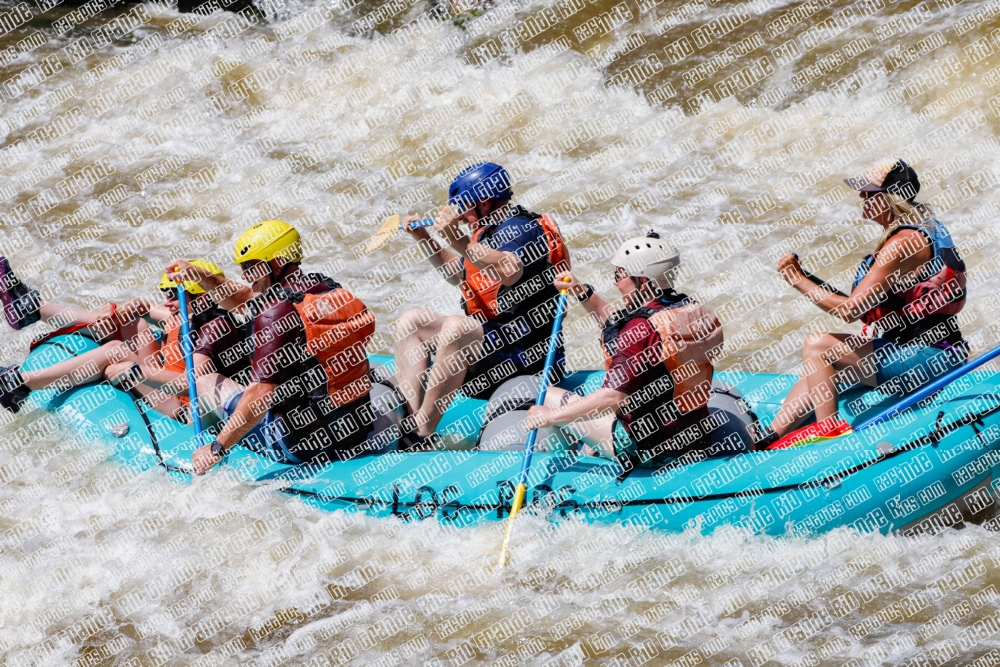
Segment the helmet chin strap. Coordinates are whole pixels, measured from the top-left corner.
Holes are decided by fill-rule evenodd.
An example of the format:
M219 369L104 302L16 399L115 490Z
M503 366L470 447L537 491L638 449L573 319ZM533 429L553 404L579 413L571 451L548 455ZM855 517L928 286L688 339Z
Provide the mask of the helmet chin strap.
M646 302L661 296L664 292L652 279L640 276L633 279L636 280L636 294L635 298L639 306ZM639 280L644 281L640 285Z

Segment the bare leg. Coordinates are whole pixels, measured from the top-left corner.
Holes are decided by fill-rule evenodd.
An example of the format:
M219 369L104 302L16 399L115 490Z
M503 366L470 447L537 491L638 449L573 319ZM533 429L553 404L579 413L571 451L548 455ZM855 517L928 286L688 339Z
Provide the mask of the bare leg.
M129 360L113 363L105 369L105 378L113 385L120 387L125 380L131 376L135 363ZM140 362L140 367L143 365Z
M21 374L27 387L32 390L42 389L54 385L69 387L76 386L103 379L105 370L112 364L130 360L138 363L138 359L124 343L112 341L96 349L46 368L34 371L22 371Z
M802 377L795 384L784 400L778 413L769 426L778 436L782 437L796 428L812 413L813 407L808 394L808 382L806 377Z
M411 414L415 414L419 411L423 397L423 380L430 365L430 360L435 338L438 334L447 316L420 309L413 309L405 312L397 324L394 347L397 383L406 401Z
M114 320L110 319L111 307L108 303L98 311L90 311L73 306L69 306L47 303L41 303L39 309L42 320L56 327L64 327L76 324L90 324L78 332L96 341L101 342L109 340L116 330L117 326Z
M806 418L810 406L814 411L818 422L838 415L838 394L835 379L836 371L851 368L865 385L875 387L877 383L871 363L866 363L866 359L873 354L873 346L870 340L847 334L813 334L806 339L803 350L805 372L803 378L794 386L771 427L780 436L787 434Z
M152 329L146 321L140 318L137 318L119 327L122 338L135 353L142 359L146 359L156 354L161 349L152 333Z
M105 378L113 385L138 396L149 407L175 420L182 420L186 412L186 406L179 396L165 392L143 383L142 381L136 382L133 376L133 369L136 365L132 360L109 365L105 370ZM145 367L141 362L139 366L145 371Z
M437 347L434 363L428 376L426 390L417 415L417 435L426 436L434 432L454 394L458 391L465 379L468 369L482 354L482 344L485 334L481 323L473 318L462 316L450 316L445 319L441 326L437 341Z
M614 459L613 426L615 418L614 413L590 419L573 421L559 426L563 430L571 432L599 455L607 458ZM556 387L552 387L547 390L544 406L551 408L557 408L583 398L576 393Z
M50 303L41 303L39 310L42 320L55 326L60 327L76 323L88 323L94 320L95 314L87 310L73 306L68 306Z

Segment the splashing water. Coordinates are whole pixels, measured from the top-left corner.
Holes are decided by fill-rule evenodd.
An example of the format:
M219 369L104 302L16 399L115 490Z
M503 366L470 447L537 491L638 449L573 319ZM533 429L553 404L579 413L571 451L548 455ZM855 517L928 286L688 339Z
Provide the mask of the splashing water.
M721 2L561 0L483 4L287 2L237 14L183 15L160 4L129 5L95 14L85 8L5 6L0 50L3 66L0 250L45 299L88 306L152 292L166 262L177 256L207 257L232 271L229 249L242 228L265 217L293 220L306 239L307 267L333 275L373 308L379 327L371 352L390 352L394 321L409 306L458 313L458 299L404 237L371 256L359 251L388 214L432 212L460 167L484 159L501 161L514 174L518 202L558 217L580 278L610 294L609 257L620 239L656 227L684 254L680 285L718 312L726 328L728 366L773 372L797 369L801 342L811 330L851 330L812 308L783 284L773 268L781 254L795 250L810 268L842 287L877 235L840 181L886 156L903 156L921 173L922 195L948 224L975 278L961 325L979 352L996 344L993 311L997 140L995 10L990 2ZM999 549L994 532L975 526L919 538L834 532L813 538L765 538L725 527L710 535L668 535L525 516L519 521L512 567L492 572L502 525L468 528L322 513L265 487L249 487L224 471L184 486L157 469L139 473L108 459L110 445L79 440L72 429L29 412L8 423L0 437L0 657L9 665L424 664L765 664L962 664L993 655ZM600 360L596 330L574 308L566 325L571 366L592 367ZM1 358L15 364L34 332L4 333Z

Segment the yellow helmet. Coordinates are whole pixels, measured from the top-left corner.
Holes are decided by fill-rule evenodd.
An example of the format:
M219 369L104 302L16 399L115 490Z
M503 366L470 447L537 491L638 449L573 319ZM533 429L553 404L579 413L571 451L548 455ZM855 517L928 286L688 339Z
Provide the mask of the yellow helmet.
M234 254L235 261L238 265L251 260L269 261L280 256L290 262L297 263L302 261L302 249L299 233L288 223L278 220L268 220L254 225L247 229L238 239L235 245Z
M215 264L207 260L195 259L188 262L215 275L225 277L223 270ZM196 281L186 281L183 283L186 291L191 294L202 294L205 292ZM160 290L172 289L177 287L177 283L169 279L165 272L162 277L159 286Z

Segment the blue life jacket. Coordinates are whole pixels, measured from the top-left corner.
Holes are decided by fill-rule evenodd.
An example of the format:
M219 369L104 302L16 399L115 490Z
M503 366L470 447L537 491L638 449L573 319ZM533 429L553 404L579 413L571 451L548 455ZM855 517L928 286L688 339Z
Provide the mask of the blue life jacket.
M926 225L903 224L893 230L892 235L906 229L918 230L927 238L932 250L932 258L920 270L916 283L898 292L892 292L887 299L862 315L866 330L870 324L879 336L904 344L913 342L922 336L925 344L941 347L965 345L954 316L964 307L966 296L966 267L957 250L947 229L942 223L935 221ZM875 263L877 252L865 257L858 267L852 288L852 294ZM936 329L933 341L923 335Z

